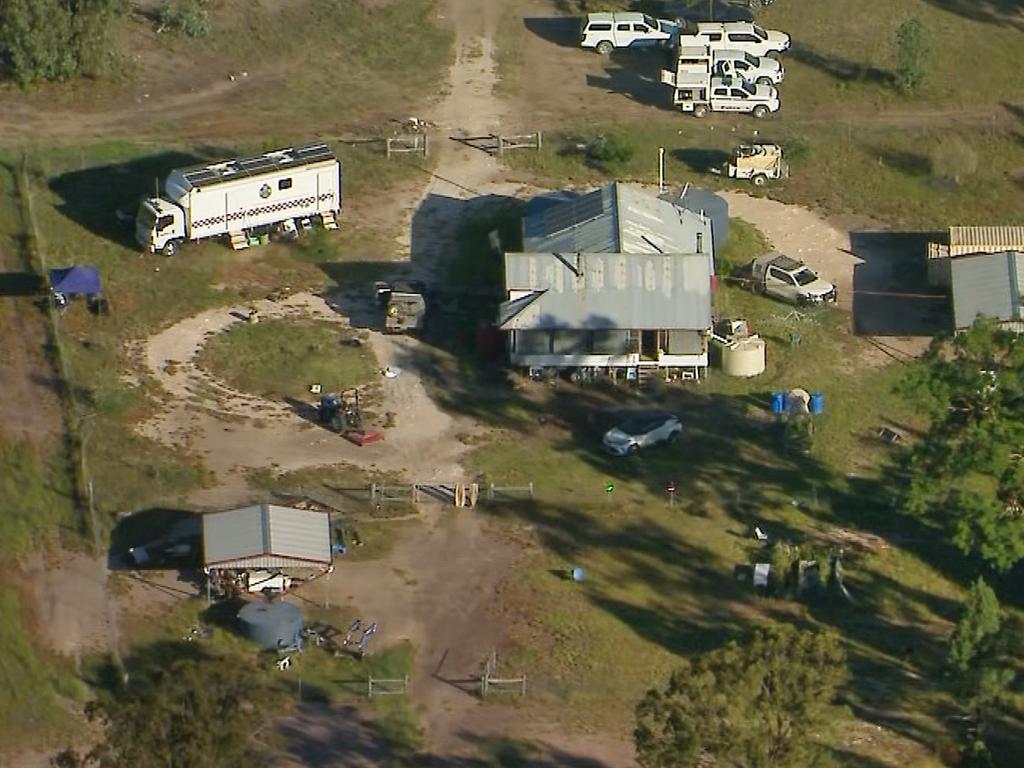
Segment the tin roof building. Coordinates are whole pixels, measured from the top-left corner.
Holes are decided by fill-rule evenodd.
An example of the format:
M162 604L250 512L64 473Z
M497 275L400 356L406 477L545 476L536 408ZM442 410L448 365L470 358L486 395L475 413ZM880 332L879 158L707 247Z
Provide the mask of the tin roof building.
M332 559L330 514L320 511L261 504L220 512L205 514L202 519L203 549L203 564L206 569L227 570L272 569L306 567L330 567Z

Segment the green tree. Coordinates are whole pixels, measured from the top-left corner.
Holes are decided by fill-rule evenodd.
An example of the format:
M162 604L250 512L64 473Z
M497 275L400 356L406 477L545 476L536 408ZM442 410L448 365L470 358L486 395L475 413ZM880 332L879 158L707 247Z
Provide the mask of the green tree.
M959 673L966 673L984 650L985 642L999 631L1002 620L1000 605L994 592L980 576L972 586L965 601L963 614L950 638L948 657L950 663Z
M643 768L688 768L709 757L720 768L804 768L815 765L820 756L811 737L827 720L827 710L847 676L844 652L836 636L800 630L789 626L757 631L749 642L741 644L734 642L698 657L675 672L664 689L650 690L638 706L635 739L639 760Z
M1024 444L1024 339L989 320L981 320L951 340L938 337L921 361L912 367L901 383L901 392L931 420L924 438L910 451L906 462L912 478L903 501L909 511L930 517L949 531L950 538L963 552L978 554L993 567L1004 572L1024 556L1024 465L1021 461L1020 446Z
M66 80L77 73L78 63L74 48L74 36L71 11L64 0L5 0L0 6L0 53L9 65L12 73L19 83L25 84L41 80Z
M927 79L929 52L929 44L927 31L921 20L915 17L905 20L896 30L897 56L896 81L897 88L903 93L908 95L918 91Z
M45 80L62 81L81 74L95 75L101 72L113 58L113 42L117 19L127 11L127 0L3 0L0 4L0 58L6 62L14 78L22 85Z
M165 29L177 34L189 37L201 37L207 35L210 29L209 13L206 0L165 0L160 12L160 30Z
M261 713L260 703L265 695L255 675L236 660L200 658L179 660L156 672L132 679L117 697L102 703L99 708L105 727L105 739L91 755L102 768L248 768L253 762L251 735Z

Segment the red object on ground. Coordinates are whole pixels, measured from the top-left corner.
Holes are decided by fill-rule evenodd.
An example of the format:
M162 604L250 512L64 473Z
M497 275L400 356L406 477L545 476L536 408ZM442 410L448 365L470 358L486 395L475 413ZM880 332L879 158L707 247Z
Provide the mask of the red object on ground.
M383 435L379 432L373 431L375 432L363 433L346 433L344 437L355 444L361 447L369 443L377 442L383 440Z

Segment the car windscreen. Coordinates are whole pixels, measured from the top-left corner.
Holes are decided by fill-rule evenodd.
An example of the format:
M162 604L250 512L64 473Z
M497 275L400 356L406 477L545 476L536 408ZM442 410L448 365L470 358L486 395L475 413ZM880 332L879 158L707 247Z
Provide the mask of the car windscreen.
M643 21L650 29L659 31L660 27L657 20L652 17L645 14L643 17Z
M750 83L746 81L741 81L738 85L741 89L750 95L754 95L756 92L756 88Z
M156 213L146 204L142 202L137 217L138 223L147 230L151 230L154 226L156 222Z
M805 267L793 275L797 283L801 286L805 286L810 284L817 280L817 275Z
M746 62L752 66L758 66L760 62L759 58L748 53L745 53L743 58Z
M640 414L625 419L619 426L620 431L632 435L644 434L664 424L670 417L663 414Z
M763 41L767 39L767 33L763 29L756 25L753 25L753 34Z

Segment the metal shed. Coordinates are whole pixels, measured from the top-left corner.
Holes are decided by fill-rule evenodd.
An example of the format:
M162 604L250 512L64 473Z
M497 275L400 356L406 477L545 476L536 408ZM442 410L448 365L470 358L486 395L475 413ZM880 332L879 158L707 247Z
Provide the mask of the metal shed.
M202 519L204 565L205 569L228 570L271 569L318 566L324 568L331 566L332 559L330 514L322 511L263 504L204 515Z
M930 242L927 248L927 272L929 285L936 286L951 287L951 264L961 256L980 254L1001 253L1012 251L1024 251L1024 226L951 226L948 231L948 235L941 240Z
M953 259L950 264L955 328L959 330L971 326L979 316L992 318L1017 331L1024 331L1024 315L1021 298L1024 293L1024 251L1005 251L998 253L969 255Z

